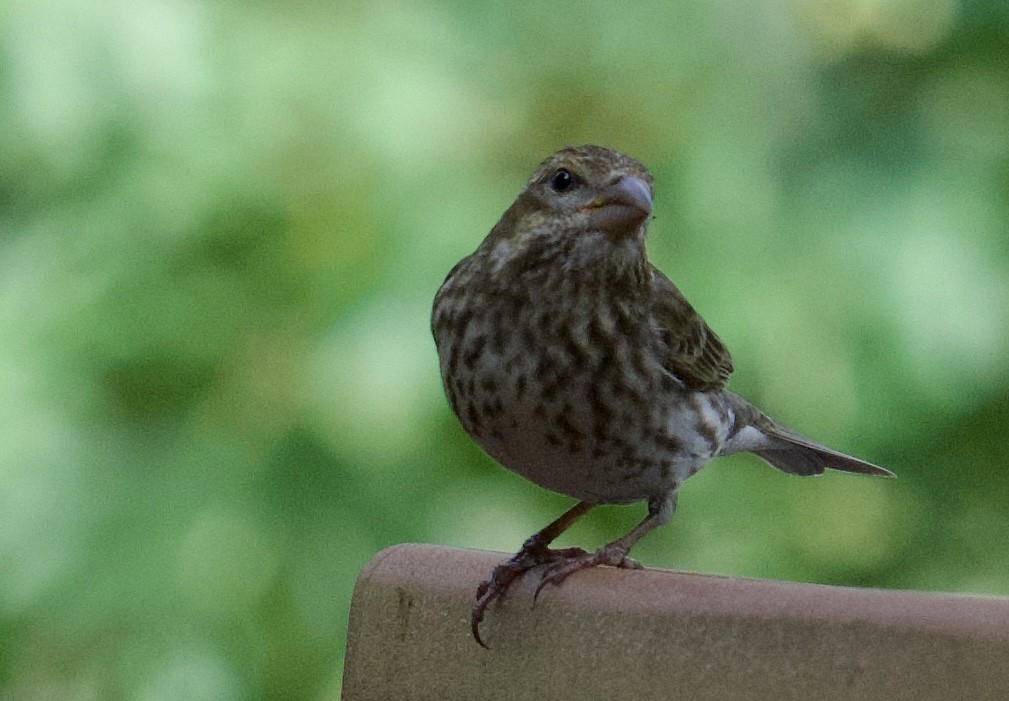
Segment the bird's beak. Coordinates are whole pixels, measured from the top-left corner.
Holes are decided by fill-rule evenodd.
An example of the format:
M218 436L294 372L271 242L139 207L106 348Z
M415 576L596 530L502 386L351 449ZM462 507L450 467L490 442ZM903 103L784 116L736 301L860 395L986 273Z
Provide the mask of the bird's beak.
M624 176L605 188L589 206L590 223L593 229L600 230L616 236L628 236L637 231L650 215L652 210L652 199L649 185L639 178L632 176Z

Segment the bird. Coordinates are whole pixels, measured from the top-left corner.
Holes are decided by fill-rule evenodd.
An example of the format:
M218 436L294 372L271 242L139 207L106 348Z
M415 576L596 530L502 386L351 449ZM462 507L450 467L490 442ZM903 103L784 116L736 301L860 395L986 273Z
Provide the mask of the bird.
M479 629L489 606L530 569L542 567L536 597L547 584L558 585L575 572L600 565L635 569L641 566L627 555L636 542L674 515L680 485L714 457L748 451L785 474L814 476L828 470L892 477L886 469L819 444L777 422L725 386L734 368L729 350L670 279L648 260L645 244L654 195L653 175L638 160L614 149L594 145L566 146L544 160L477 249L453 267L434 297L431 322L446 397L463 428L493 460L540 486L578 500L574 506L525 541L516 555L497 566L478 587L469 625L474 639L486 648ZM578 547L551 549L549 544L596 505L647 503L647 516L625 535L591 552Z

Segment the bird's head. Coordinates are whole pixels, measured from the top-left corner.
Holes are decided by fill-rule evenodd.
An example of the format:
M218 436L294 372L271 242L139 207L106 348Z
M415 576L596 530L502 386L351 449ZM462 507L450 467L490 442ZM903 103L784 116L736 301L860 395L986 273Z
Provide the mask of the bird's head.
M490 249L507 258L533 252L564 254L575 267L585 254L604 255L617 249L638 251L642 256L645 232L652 210L652 176L636 159L608 148L587 145L564 148L545 160L528 182L525 188L501 219L488 238Z

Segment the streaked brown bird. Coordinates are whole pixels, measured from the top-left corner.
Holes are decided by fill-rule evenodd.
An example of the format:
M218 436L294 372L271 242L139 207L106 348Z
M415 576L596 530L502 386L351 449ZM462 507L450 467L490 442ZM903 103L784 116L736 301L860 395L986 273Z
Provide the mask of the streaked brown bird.
M537 593L548 583L558 585L573 572L594 566L641 567L626 556L637 540L672 517L680 484L714 457L747 450L785 473L804 476L821 474L826 469L892 477L890 471L821 445L786 428L725 387L733 366L728 350L672 282L646 259L645 240L653 199L652 175L639 161L606 147L566 147L545 160L475 252L453 267L434 299L432 323L446 395L465 430L493 459L542 487L579 499L579 503L527 540L515 556L498 566L479 587L471 619L472 634L482 646L479 628L488 605L529 569L545 564ZM648 515L627 534L591 553L579 548L549 549L550 543L596 504L648 502Z

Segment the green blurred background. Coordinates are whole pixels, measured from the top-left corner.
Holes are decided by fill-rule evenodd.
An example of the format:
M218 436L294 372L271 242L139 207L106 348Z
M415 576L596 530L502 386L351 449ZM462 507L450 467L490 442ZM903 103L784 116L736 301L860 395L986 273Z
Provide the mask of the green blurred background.
M718 461L685 485L676 519L635 549L646 564L752 577L1009 595L1009 357L1009 6L1002 0L878 0L484 3L391 0L287 3L184 0L6 0L0 14L0 699L337 699L348 610L355 574L382 547L407 540L510 551L571 503L495 466L462 434L442 396L428 323L431 298L450 267L478 244L542 158L567 143L596 142L629 151L654 170L657 196L649 250L731 347L738 367L730 386L806 434L895 470L896 482L832 474L814 481L789 478L746 456ZM644 507L607 507L589 516L564 541L594 547L640 519Z

